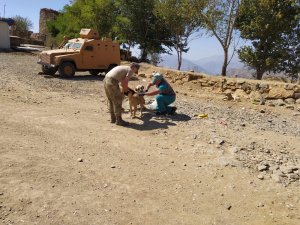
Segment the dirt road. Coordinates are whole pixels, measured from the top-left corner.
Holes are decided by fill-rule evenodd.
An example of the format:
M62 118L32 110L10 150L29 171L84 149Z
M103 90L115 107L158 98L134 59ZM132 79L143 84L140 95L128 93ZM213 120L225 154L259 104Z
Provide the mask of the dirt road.
M112 125L109 120L101 76L91 76L86 73L77 74L73 80L61 79L57 76L37 75L40 71L36 55L16 53L0 53L0 224L81 225L125 225L129 224L140 225L275 225L298 225L300 221L300 190L299 186L300 160L300 117L297 111L279 107L258 106L244 102L224 102L222 96L193 89L187 84L179 86L172 84L177 93L177 114L169 117L157 117L149 110L144 113L142 118L131 119L128 112L128 102L124 103L124 119L130 122L131 126L127 128ZM154 69L143 64L139 72L147 75L129 83L132 87L149 81L148 75ZM208 114L208 118L194 117L200 114Z

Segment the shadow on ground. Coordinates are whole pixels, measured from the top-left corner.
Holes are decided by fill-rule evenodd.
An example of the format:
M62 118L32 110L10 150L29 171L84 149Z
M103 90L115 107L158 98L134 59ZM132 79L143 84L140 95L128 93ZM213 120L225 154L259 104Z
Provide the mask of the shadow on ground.
M174 126L178 124L174 123L174 122L187 121L191 120L191 117L185 114L177 114L165 116L156 116L153 112L149 111L145 112L144 111L142 118L139 119L143 121L143 123L142 124L132 123L131 122L129 128L135 129L138 130L149 130L162 129L166 129L170 126Z
M59 75L55 74L53 75L39 74L44 76L44 78L51 79L55 79L53 78L59 79L75 81L97 81L95 80L103 81L104 77L103 75L95 75L97 76L86 74L88 75L75 75L74 77L70 78L64 78Z

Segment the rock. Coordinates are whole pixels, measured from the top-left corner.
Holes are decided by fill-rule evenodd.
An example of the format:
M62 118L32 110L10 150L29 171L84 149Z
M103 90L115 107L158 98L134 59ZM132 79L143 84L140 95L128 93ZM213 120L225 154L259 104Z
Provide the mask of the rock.
M294 90L295 85L291 84L285 84L284 87L285 90Z
M275 182L279 183L283 183L284 178L282 176L280 173L274 173L276 174L272 174L271 177Z
M83 162L83 159L82 158L78 158L77 161L79 162Z
M251 101L260 102L262 97L261 93L258 91L252 91L249 96L249 97Z
M271 102L270 103L269 101L268 106L272 107L275 107L275 104Z
M300 92L298 93L294 93L294 99L297 99L295 100L300 99Z
M290 105L297 103L296 102L294 98L288 98L283 101Z
M225 203L224 206L227 210L230 210L232 207L233 206L229 203Z
M275 171L279 169L279 166L277 165L273 165L268 168L270 169L268 170L273 171L274 174L274 170Z
M263 174L259 174L257 177L258 179L263 180L264 179L264 175Z
M264 165L258 165L257 167L258 171L264 171L268 169L268 166Z
M289 180L294 181L299 180L299 174L297 174L291 173L293 174L288 174L288 176Z
M294 94L294 91L292 90L286 90L285 88L277 87L272 87L266 97L266 99L282 99L293 98Z
M286 105L285 102L281 99L277 99L277 100L273 102L275 106L277 105L278 106L282 106Z
M286 108L289 109L294 110L295 107L292 105L287 105Z
M292 166L280 166L280 168L279 168L282 173L287 174L293 173L294 170L297 170L297 168Z
M260 202L260 203L257 204L257 207L264 207L264 204Z

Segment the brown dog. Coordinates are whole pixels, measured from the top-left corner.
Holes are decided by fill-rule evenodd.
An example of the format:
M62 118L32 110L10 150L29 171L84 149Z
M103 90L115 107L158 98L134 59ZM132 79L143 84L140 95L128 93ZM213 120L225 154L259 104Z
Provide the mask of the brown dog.
M135 89L135 91L129 88L128 95L129 104L131 116L132 118L136 117L136 115L138 104L140 107L140 116L142 116L142 110L144 107L145 101L144 97L139 95L139 93L143 93L144 91L144 86L140 85L138 85Z

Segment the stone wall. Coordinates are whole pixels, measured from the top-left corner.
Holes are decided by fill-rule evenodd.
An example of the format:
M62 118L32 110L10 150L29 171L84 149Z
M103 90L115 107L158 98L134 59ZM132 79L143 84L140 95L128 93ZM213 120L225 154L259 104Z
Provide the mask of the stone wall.
M294 109L296 106L299 111L300 109L300 84L279 82L259 80L251 80L239 78L231 78L216 76L211 76L190 72L166 72L161 71L165 76L171 83L175 83L179 85L190 85L199 90L207 91L224 95L224 100L229 101L250 101L254 104L257 104L273 106L284 106L288 108Z

